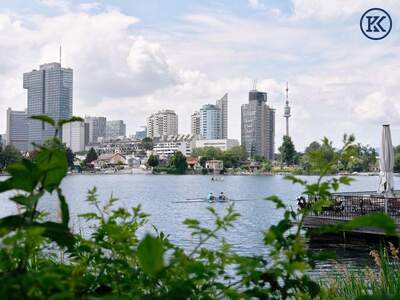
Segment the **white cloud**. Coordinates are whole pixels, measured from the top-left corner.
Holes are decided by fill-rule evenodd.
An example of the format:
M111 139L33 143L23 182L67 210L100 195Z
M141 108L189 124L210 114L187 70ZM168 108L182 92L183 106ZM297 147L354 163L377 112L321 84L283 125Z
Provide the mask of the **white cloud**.
M263 6L260 2L259 0L248 0L248 3L250 7L255 9L257 8L261 8L259 7Z
M350 1L346 0L331 0L327 1L315 0L292 0L293 14L294 19L298 19L313 18L321 20L328 20L336 18L344 18L352 15L356 13L360 14L361 13L370 8L377 7L381 7L390 11L400 11L400 3L396 0L354 0Z

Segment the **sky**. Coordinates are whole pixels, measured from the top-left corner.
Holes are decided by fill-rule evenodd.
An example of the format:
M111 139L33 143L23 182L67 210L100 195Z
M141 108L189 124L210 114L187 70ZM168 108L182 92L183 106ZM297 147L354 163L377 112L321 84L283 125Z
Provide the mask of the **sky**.
M248 93L257 79L257 89L268 93L268 104L276 109L276 145L280 146L284 132L283 108L285 99L285 84L289 81L289 97L291 105L290 134L298 150L302 150L313 141L328 137L340 148L343 133L354 133L358 142L380 147L381 124L391 124L393 144L400 144L400 0L329 0L202 0L106 0L94 2L71 0L1 0L0 6L0 134L6 130L6 108L26 109L28 95L22 86L23 73L36 69L42 64L59 60L59 46L62 45L62 65L74 69L74 115L105 116L109 119L122 119L126 122L128 134L132 134L146 123L146 116L160 109L173 109L178 113L180 133L190 133L190 115L204 104L213 103L227 92L229 99L229 137L240 139L240 106L248 101ZM393 21L392 31L385 39L377 41L367 39L361 32L359 26L360 17L368 8L379 7L389 12Z

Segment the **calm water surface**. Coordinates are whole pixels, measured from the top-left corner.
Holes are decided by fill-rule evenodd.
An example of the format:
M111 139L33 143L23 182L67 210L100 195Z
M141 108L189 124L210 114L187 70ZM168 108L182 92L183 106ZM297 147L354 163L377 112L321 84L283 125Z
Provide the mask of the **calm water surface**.
M301 187L284 180L282 176L225 176L224 181L212 182L208 176L179 176L123 175L73 175L66 178L63 183L63 188L69 203L73 228L77 230L87 231L87 224L78 218L79 214L91 211L91 207L84 201L89 188L96 186L100 200L105 201L112 195L120 199L118 206L130 207L141 204L144 211L151 215L149 223L154 225L170 236L171 240L185 248L189 249L193 247L196 241L191 238L190 233L182 223L187 218L196 218L206 225L211 225L214 219L206 209L209 203L174 203L174 201L183 201L189 198L205 197L210 191L218 195L222 190L229 198L238 199L248 199L252 201L235 202L235 208L241 215L235 226L223 235L226 240L233 245L235 251L242 254L267 254L262 242L262 232L269 226L277 222L281 214L275 210L274 205L262 199L270 195L278 195L288 204L296 207L296 198L302 191ZM352 186L342 189L346 191L375 190L378 182L378 177L370 176L358 176ZM364 263L366 254L347 250L337 249L339 261L351 264ZM0 216L16 213L16 206L7 200L10 194L0 194ZM58 202L48 195L41 204L41 208L56 214ZM216 210L222 214L227 207L227 203L213 203ZM330 268L330 262L319 267L323 269ZM397 187L400 183L400 178L396 177L395 183ZM307 177L307 181L313 181L316 177ZM151 230L151 226L147 226L145 230Z

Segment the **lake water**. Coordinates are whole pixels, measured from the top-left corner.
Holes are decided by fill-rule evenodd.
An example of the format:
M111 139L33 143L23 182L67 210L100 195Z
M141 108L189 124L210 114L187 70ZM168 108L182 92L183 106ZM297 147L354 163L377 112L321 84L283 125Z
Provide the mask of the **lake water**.
M191 249L196 241L191 237L190 232L182 223L186 218L195 218L205 225L211 225L214 219L205 208L211 204L205 203L173 203L177 201L183 201L189 198L196 198L205 197L210 191L217 195L222 191L231 199L247 199L251 201L235 202L235 208L241 215L233 228L223 234L224 238L233 245L233 250L242 254L266 254L267 250L262 242L262 233L265 229L279 220L280 214L275 208L273 204L262 199L270 195L276 195L280 197L289 205L296 207L296 199L302 192L301 187L283 179L283 176L225 176L223 181L212 181L210 176L182 176L120 175L73 175L66 178L62 185L68 201L71 213L71 222L74 229L86 231L85 223L79 219L78 215L91 210L85 199L88 190L96 185L99 198L104 202L112 195L120 199L118 206L130 207L142 204L143 211L151 215L149 222L170 236L170 240L187 249ZM376 190L379 177L369 176L358 176L352 186L341 189L345 191ZM350 250L337 249L339 261L350 264L363 263L368 254ZM7 200L11 193L0 194L1 207L0 216L16 213L16 206ZM58 204L52 197L48 196L42 201L40 208L45 209L55 214ZM218 213L223 214L228 204L224 203L212 203ZM319 267L323 269L330 267L330 262ZM396 177L395 182L397 187L400 183L400 178ZM309 181L314 181L315 177L304 177ZM151 226L147 226L145 230L151 230Z

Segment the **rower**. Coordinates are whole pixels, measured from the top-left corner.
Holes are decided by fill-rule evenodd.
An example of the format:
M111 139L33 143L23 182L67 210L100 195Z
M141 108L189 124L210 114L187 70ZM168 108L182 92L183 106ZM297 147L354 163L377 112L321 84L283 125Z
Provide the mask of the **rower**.
M215 199L215 197L214 197L212 192L210 192L207 197L207 199L209 202L213 202Z
M223 192L221 192L218 198L219 201L226 201L226 198Z

